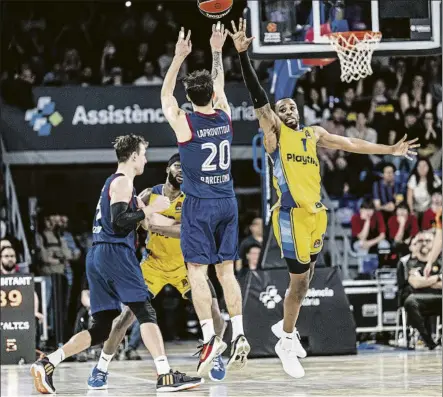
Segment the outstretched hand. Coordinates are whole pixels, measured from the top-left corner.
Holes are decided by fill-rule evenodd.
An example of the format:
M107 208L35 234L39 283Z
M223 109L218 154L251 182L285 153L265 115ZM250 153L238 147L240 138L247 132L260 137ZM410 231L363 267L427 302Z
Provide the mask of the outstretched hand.
M234 21L231 21L232 28L234 33L231 33L228 29L227 31L230 36L233 40L235 47L239 53L247 50L250 44L255 38L255 37L246 38L246 31L247 23L246 19L240 18L239 21L238 30Z
M224 25L219 22L216 23L218 24L213 24L212 27L212 35L210 39L210 44L213 51L221 52L227 36L229 31L225 30Z
M391 153L395 156L403 156L407 158L409 160L413 160L413 157L418 155L416 150L410 150L417 148L421 146L419 143L414 143L418 141L418 137L412 140L407 141L407 135L403 135L405 136L398 142L394 145L392 147L393 152Z
M189 30L187 35L185 38L185 31L184 27L182 27L179 33L179 35L175 50L175 54L176 56L180 56L185 58L191 53L192 49L192 43L190 39L191 34L191 30Z

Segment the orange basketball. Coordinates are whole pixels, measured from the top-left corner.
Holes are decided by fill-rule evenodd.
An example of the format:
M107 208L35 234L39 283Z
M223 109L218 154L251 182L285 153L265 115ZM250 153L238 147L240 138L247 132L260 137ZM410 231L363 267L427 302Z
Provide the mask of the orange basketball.
M228 14L231 9L233 4L233 0L197 0L197 4L199 9L202 14L209 18L215 19L219 19L223 17Z

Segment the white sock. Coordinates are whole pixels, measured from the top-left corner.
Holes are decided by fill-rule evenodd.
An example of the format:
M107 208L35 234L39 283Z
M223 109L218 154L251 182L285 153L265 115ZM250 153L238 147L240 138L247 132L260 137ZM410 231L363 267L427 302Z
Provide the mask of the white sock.
M293 333L287 333L284 331L283 330L281 338L282 342L282 348L285 350L290 350L292 349L293 337Z
M108 367L113 358L114 354L105 354L103 350L102 349L101 353L98 364L97 363L97 368L102 371L107 372Z
M153 360L156 367L157 373L159 375L161 375L169 373L171 368L170 368L167 357L165 356L160 356Z
M206 320L199 321L202 329L203 337L203 342L206 343L210 341L210 340L215 334L213 319L208 319Z
M232 330L232 341L236 339L239 335L244 335L243 324L243 315L238 315L231 318Z
M54 352L48 355L47 358L49 359L50 363L54 365L54 367L55 367L62 362L65 358L65 354L62 348L59 348Z

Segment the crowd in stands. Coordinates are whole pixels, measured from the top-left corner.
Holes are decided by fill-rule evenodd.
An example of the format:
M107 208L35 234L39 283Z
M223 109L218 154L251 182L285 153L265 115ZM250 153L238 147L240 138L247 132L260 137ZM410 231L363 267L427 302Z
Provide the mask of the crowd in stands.
M183 64L179 77L183 77L188 71L205 68L210 68L212 59L209 44L209 35L212 21L203 17L195 19L196 8L182 7L177 3L135 3L130 7L125 7L124 2L104 3L61 4L56 2L41 4L27 3L3 5L4 23L2 27L2 79L13 79L17 77L28 84L53 86L70 85L113 85L132 84L141 86L160 85L173 58L177 36L181 25L193 30L193 50L191 56ZM240 64L234 48L230 45L224 53L224 65L227 81L242 81ZM261 78L266 78L269 62L256 62ZM198 34L201 29L207 29L208 35Z

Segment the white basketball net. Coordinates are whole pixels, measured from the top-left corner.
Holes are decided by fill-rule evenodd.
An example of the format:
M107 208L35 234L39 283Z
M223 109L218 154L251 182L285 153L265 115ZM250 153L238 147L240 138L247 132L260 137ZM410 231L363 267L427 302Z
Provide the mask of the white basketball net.
M349 83L353 80L358 80L366 77L372 74L371 61L373 53L380 41L382 36L381 32L364 31L366 32L344 32L332 33L328 35L331 44L336 51L340 60L341 70L341 81Z

